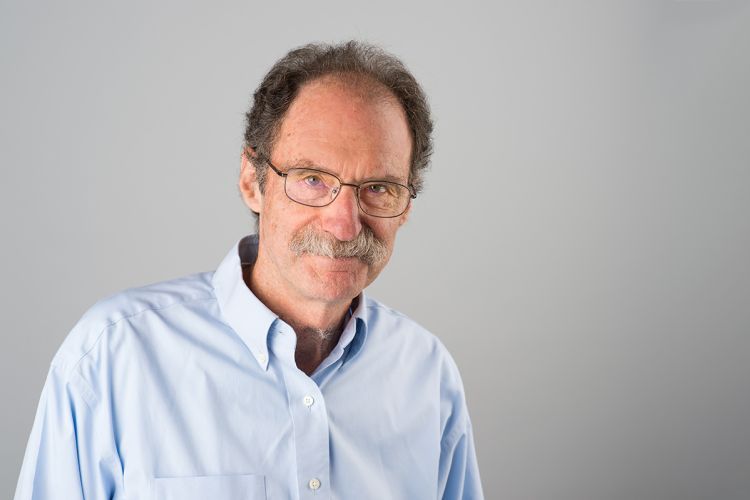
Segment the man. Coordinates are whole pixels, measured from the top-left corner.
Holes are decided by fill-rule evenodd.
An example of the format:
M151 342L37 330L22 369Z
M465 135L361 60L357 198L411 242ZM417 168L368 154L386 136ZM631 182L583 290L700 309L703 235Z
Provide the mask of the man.
M124 292L94 305L74 328L51 363L19 480L15 499L292 499L315 498L371 499L482 498L471 428L458 370L441 342L414 322L364 295L363 289L374 280L389 260L397 231L406 221L431 152L429 109L420 86L398 60L372 46L351 42L337 46L311 45L290 52L272 68L256 92L248 118L239 184L244 203L258 216L258 235L242 238L215 271Z

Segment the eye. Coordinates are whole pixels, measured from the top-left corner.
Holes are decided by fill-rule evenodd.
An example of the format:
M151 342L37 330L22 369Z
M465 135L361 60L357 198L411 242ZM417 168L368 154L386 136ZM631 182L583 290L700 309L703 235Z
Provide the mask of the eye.
M321 185L322 184L322 180L319 176L314 174L311 174L306 176L303 180L303 182L307 185L311 187L317 187Z
M385 194L388 190L387 186L383 184L371 184L367 186L368 193L375 194Z

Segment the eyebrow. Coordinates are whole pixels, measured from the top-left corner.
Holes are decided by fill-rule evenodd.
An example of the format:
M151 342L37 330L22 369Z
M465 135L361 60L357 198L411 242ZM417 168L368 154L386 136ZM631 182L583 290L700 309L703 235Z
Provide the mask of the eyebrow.
M298 158L289 162L287 168L308 168L324 172L340 178L340 174L334 172L329 169L306 158ZM404 185L408 185L409 182L390 174L385 174L385 175L362 180L358 183L363 183L377 181L384 181ZM343 178L342 181L346 182Z

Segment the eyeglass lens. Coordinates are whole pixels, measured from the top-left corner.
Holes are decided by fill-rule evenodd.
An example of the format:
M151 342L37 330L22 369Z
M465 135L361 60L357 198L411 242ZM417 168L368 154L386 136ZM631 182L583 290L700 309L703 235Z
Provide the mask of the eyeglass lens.
M341 182L334 176L318 170L294 168L287 171L285 186L287 195L293 200L306 205L319 207L327 205L334 200L341 188ZM405 186L385 181L374 181L361 184L357 190L360 206L365 213L375 216L386 217L401 215L408 205L410 197L410 192Z

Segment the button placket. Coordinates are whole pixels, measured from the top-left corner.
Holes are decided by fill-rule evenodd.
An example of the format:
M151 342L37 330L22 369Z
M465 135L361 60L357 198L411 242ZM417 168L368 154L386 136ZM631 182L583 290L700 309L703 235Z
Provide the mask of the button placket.
M285 382L290 413L293 423L297 470L296 471L298 489L300 498L310 498L328 495L330 472L329 442L330 438L325 399L316 382L298 369L294 360L293 345L284 345L289 351L288 358L278 365ZM273 337L276 342L274 347L293 339L293 335L278 334Z

